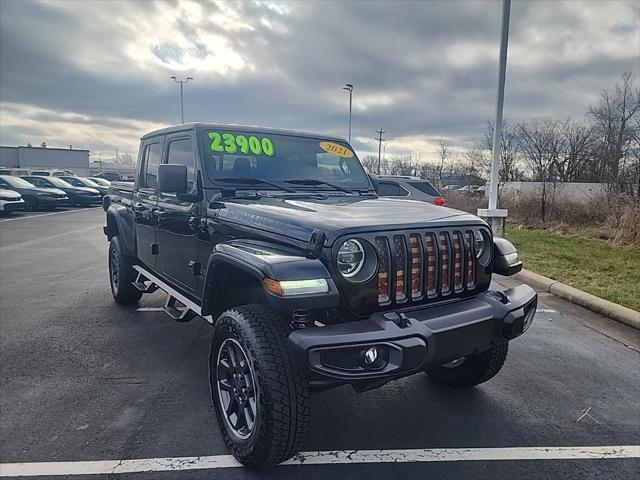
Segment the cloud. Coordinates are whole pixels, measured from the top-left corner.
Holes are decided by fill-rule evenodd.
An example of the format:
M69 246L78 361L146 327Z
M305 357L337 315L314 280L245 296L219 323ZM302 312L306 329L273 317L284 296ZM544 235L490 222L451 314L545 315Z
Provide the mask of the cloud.
M387 155L423 151L422 158L434 157L439 138L449 139L458 148L470 145L481 135L494 110L499 35L500 3L492 1L368 2L150 2L57 2L0 1L0 142L5 145L46 142L52 146L72 144L92 150L92 154L118 149L135 154L138 138L148 130L179 121L178 87L168 76L195 77L184 89L186 120L255 124L347 135L347 96L341 88L346 82L354 83L353 144L361 155L376 151L375 129L387 130ZM581 115L602 88L610 88L624 71L640 72L640 7L635 1L569 2L514 2L512 6L505 116L518 121L541 116Z

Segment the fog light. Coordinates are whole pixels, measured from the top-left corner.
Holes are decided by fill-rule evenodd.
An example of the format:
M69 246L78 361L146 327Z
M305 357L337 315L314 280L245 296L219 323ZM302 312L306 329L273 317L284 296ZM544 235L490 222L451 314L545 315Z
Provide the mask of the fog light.
M388 351L386 348L379 346L372 346L360 351L360 362L363 367L368 370L375 370L384 368L388 364L389 356Z
M374 364L378 358L378 351L377 347L374 346L366 350L365 353L364 358L365 364L370 366Z

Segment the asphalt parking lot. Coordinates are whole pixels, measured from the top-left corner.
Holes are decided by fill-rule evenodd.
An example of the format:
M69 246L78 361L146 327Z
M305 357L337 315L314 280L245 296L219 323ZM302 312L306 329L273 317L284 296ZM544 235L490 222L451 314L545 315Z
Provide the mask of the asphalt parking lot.
M158 311L164 300L160 291L145 297L137 307L119 307L112 301L107 280L106 241L102 231L104 213L99 207L50 213L32 213L0 218L0 476L29 473L77 472L67 478L208 478L224 479L271 478L539 478L639 478L639 455L614 455L624 447L640 445L640 340L638 333L551 297L541 297L540 310L529 333L513 342L505 368L493 381L464 392L435 385L424 374L401 380L360 395L345 387L315 395L312 404L312 424L305 451L334 452L303 456L289 465L258 473L234 465L218 433L209 396L207 364L211 327L199 319L181 325ZM166 467L155 473L105 473L129 459L149 459ZM592 453L553 459L564 447L593 447ZM173 457L205 457L194 461L199 469L187 469ZM102 474L88 475L95 466ZM34 462L53 462L33 467Z

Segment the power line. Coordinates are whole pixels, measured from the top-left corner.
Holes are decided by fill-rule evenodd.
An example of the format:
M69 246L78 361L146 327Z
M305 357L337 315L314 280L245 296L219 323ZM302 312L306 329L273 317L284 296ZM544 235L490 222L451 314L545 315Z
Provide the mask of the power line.
M382 136L384 132L381 127L381 129L376 131L377 134L378 132L378 141L379 145L378 152L378 157L377 174L380 175L381 171L381 148L383 139Z

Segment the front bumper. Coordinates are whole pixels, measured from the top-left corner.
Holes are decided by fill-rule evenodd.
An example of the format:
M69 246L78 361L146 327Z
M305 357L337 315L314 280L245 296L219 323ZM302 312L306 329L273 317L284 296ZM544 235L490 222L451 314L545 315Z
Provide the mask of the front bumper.
M60 207L68 205L69 201L68 197L58 197L38 196L35 200L35 206L40 207L51 208Z
M71 201L79 205L87 206L90 205L97 205L101 204L102 200L99 196L76 196L71 198Z
M25 206L25 203L23 199L19 199L17 200L0 200L0 211L5 212L10 212L24 210Z
M345 383L353 383L355 388L366 389L378 386L392 379L401 377L463 357L480 353L494 345L513 339L522 334L531 325L537 304L537 296L534 290L525 284L503 292L490 291L465 300L437 306L377 313L366 320L295 330L289 336L289 346L296 362L310 379L312 384L318 386ZM364 352L374 346L380 354L378 361L367 367Z

